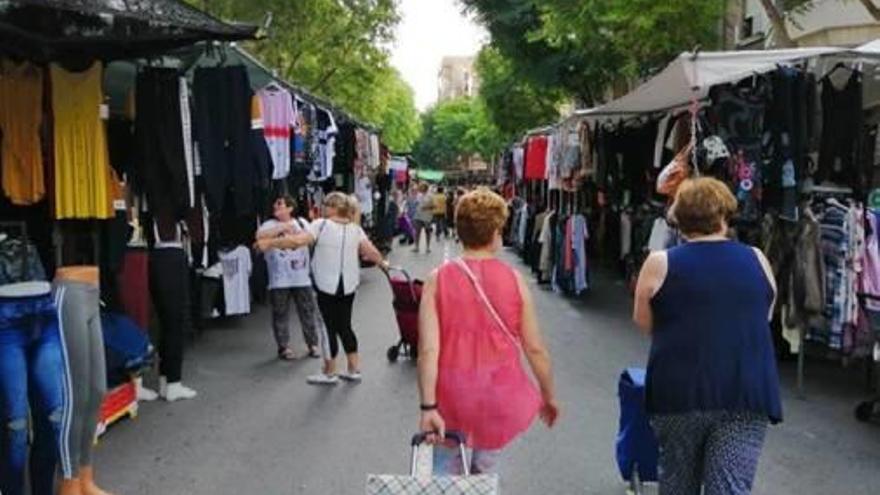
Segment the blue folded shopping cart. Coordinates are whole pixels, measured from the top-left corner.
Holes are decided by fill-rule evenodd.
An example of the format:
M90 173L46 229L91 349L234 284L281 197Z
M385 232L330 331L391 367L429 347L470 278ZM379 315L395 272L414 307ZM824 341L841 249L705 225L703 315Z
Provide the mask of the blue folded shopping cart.
M621 475L631 486L635 493L641 493L641 482L657 481L658 473L658 443L649 422L645 406L645 384L646 370L638 368L627 368L622 372L619 380L620 422L616 445L616 458Z

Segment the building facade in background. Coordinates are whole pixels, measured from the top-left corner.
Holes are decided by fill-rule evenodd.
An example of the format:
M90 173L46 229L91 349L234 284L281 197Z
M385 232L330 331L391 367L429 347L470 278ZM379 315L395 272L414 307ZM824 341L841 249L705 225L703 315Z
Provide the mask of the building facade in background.
M802 12L792 13L787 22L789 36L799 47L826 46L855 47L880 38L880 24L871 15L862 3L856 0L814 0ZM734 49L766 49L771 43L772 26L760 0L729 0L728 13L738 12L740 21L734 28Z
M441 61L438 77L438 103L459 98L467 98L476 97L479 93L480 84L475 65L476 56L445 56ZM468 157L461 157L453 170L460 172L477 173L489 170L489 164L475 155Z
M462 97L474 97L478 95L479 91L479 80L475 66L475 56L447 56L442 59L440 69L438 75L438 102L445 101Z

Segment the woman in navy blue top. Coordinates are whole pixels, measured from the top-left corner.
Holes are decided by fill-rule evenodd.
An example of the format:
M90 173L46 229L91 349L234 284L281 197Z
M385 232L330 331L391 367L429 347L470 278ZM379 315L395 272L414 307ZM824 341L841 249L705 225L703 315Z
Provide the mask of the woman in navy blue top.
M643 266L636 291L634 321L653 337L646 384L646 403L660 446L660 493L679 495L737 495L750 493L768 423L782 421L779 384L769 323L777 294L770 264L759 250L727 239L728 221L736 211L737 203L726 184L712 178L687 180L679 188L670 215L688 242L679 247L651 254Z

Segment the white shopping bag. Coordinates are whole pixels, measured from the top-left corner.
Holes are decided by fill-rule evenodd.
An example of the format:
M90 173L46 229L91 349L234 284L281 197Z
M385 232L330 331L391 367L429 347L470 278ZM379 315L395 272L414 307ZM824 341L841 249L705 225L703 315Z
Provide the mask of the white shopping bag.
M469 466L465 449L465 443L463 435L453 432L448 432L446 438L456 441L461 452L461 458L463 462L463 476L431 476L432 448L420 448L427 437L423 434L416 435L412 441L411 471L409 475L368 475L366 490L366 495L499 495L499 480L497 475L469 475Z

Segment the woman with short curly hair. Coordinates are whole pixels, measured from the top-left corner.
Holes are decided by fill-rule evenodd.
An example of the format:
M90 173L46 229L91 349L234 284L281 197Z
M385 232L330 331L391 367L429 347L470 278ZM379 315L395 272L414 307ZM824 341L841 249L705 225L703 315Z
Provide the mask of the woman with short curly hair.
M464 432L473 451L471 471L477 473L495 472L503 448L528 428L539 413L547 425L553 426L558 415L550 358L542 339L530 291L520 275L495 256L501 245L501 233L508 215L507 205L501 197L487 189L481 189L461 197L456 209L456 228L464 249L462 257L446 263L432 273L425 284L419 316L419 383L422 403L421 430L432 433L431 442L440 443L435 450L435 472L457 474L462 465L456 450L443 446L441 441L446 428ZM523 351L541 389L536 388L523 367L520 357Z
M737 211L737 202L726 184L710 177L685 181L678 190L669 215L688 242L676 248L652 253L643 265L636 291L634 321L653 338L647 374L646 404L660 445L660 494L740 495L750 493L768 423L782 421L778 376L769 324L777 291L770 265L760 250L727 239L728 223Z

